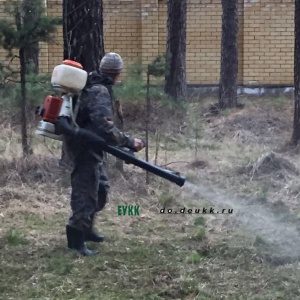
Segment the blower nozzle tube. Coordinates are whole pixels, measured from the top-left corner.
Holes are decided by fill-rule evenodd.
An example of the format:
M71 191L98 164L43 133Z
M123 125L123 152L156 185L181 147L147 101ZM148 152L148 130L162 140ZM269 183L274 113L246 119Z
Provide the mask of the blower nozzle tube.
M73 128L69 123L68 118L64 117L60 117L56 125L57 129L63 134L73 137L80 140L84 142L86 146L96 152L96 153L102 150L113 155L118 158L124 160L126 163L135 165L147 171L170 181L181 187L185 184L186 179L178 173L173 171L167 170L135 157L134 155L127 152L119 148L114 146L108 145L104 139L90 131L82 128Z

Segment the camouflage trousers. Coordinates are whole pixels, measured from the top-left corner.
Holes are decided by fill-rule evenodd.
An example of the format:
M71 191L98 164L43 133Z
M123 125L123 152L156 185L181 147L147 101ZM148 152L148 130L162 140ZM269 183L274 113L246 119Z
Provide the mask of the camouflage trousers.
M68 225L84 231L91 227L93 219L95 214L103 209L108 201L108 195L110 187L105 169L104 163L98 160L93 155L87 154L88 155L82 156L78 159L74 160L74 166L71 175L71 185L72 189L71 198L71 205L72 213L69 219Z

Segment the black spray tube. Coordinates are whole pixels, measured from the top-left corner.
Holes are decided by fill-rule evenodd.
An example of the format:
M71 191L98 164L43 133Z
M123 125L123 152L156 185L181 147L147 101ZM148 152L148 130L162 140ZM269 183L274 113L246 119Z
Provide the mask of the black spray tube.
M167 170L135 157L134 154L114 146L108 145L104 139L90 131L82 128L74 128L69 124L69 120L64 117L60 117L58 122L56 125L57 129L63 134L73 137L82 141L87 147L91 149L96 153L100 151L104 151L113 155L118 158L123 160L128 164L132 164L158 176L168 180L172 182L181 187L185 184L186 179L178 173L173 171Z

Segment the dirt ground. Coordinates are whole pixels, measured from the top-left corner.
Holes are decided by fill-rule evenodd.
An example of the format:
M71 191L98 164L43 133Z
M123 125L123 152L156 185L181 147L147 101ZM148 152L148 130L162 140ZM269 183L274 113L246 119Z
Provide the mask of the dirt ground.
M113 167L114 159L109 157L109 170L112 187L109 204L97 219L97 228L107 236L107 241L100 245L88 244L92 248L100 249L100 256L81 258L66 249L65 225L70 209L69 170L59 167L60 142L34 137L33 142L35 156L27 160L20 159L19 135L16 127L11 128L7 122L2 122L0 145L0 299L150 299L154 300L171 299L300 299L299 280L299 223L300 173L299 149L288 147L292 132L293 104L292 97L254 98L240 97L239 101L244 104L244 108L225 111L216 116L208 108L216 99L206 98L188 104L186 113L156 104L151 121L150 161L183 174L187 177L187 183L181 188L163 179L152 176L150 184L145 184L146 172L132 165L124 165L124 173L120 173ZM125 127L128 132L144 137L144 110L137 106L133 108L124 104ZM175 210L213 208L217 211L233 209L231 214L160 214L163 207ZM140 216L117 216L117 205L140 205ZM143 159L145 154L143 150L137 156Z

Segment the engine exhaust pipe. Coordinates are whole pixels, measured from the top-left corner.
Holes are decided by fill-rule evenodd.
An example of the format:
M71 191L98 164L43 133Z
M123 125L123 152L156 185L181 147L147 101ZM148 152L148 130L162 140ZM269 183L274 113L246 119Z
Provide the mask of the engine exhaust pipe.
M144 160L136 158L132 152L126 151L114 146L108 145L104 139L90 131L82 128L73 128L69 123L69 119L65 117L60 117L56 125L57 130L63 134L83 141L86 146L91 149L95 152L104 151L124 161L128 164L132 164L145 170L158 176L168 180L172 182L181 187L185 184L186 178L180 175L180 173L164 169L148 162Z

